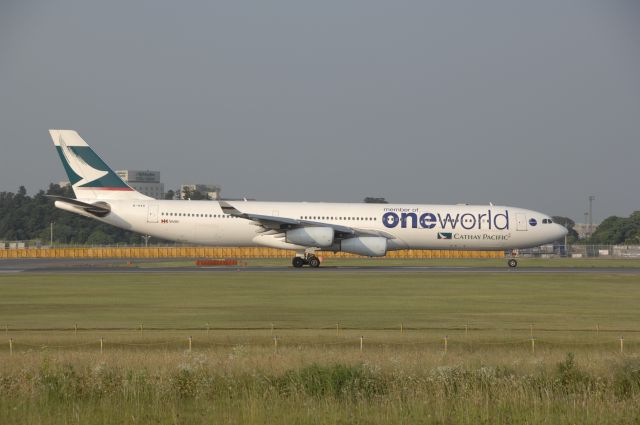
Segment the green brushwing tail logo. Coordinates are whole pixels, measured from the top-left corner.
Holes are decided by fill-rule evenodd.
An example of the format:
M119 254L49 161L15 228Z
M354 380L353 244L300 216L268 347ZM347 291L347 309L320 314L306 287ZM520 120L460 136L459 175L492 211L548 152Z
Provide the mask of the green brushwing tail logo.
M103 188L125 190L132 190L100 159L90 147L86 146L68 146L60 136L59 144L56 148L73 187L88 188Z

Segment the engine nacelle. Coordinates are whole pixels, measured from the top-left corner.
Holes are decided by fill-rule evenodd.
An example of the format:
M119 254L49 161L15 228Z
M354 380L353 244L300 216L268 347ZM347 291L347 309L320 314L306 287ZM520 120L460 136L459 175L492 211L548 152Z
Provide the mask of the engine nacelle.
M334 233L333 227L303 227L286 231L286 242L299 245L311 247L327 247L333 245Z
M360 237L345 239L340 242L340 250L346 252L352 253L360 255L374 257L385 256L387 251L387 239L383 237L370 237L366 236L364 237Z

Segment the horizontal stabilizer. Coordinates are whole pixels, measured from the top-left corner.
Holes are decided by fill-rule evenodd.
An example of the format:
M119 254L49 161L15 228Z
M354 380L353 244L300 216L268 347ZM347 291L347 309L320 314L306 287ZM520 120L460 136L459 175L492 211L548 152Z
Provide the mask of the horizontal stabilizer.
M65 203L81 209L88 213L98 217L103 217L109 214L111 211L110 205L102 201L94 203L88 203L80 201L76 199L68 198L60 196L51 195L47 195L47 197L52 199L55 201Z

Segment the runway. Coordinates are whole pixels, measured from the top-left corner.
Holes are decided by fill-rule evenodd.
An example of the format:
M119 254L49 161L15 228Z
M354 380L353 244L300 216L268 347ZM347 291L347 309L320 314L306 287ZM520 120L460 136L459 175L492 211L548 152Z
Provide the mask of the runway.
M613 274L640 275L640 267L520 267L513 269L506 267L448 266L417 266L413 265L407 266L370 265L362 266L322 266L316 269L305 267L300 269L289 266L222 266L204 267L186 266L182 267L168 266L153 267L152 263L168 261L166 259L152 260L145 260L145 267L124 260L104 259L91 260L57 259L18 259L0 261L0 275L24 273L52 274L83 273L99 273L103 274L112 273L142 274L157 273L315 273L460 273L475 274L479 273L540 274Z

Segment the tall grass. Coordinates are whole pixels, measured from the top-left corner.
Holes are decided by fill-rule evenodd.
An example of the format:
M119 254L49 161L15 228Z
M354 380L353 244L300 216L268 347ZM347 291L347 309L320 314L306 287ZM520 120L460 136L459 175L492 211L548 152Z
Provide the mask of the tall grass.
M306 424L377 423L546 424L566 423L595 424L609 423L636 424L640 421L640 357L588 351L574 353L546 352L536 356L528 356L520 350L491 349L476 353L443 354L413 350L378 351L361 354L339 347L329 349L286 347L275 353L270 348L237 345L191 353L162 350L115 350L103 355L93 352L47 351L26 351L0 357L0 416L2 424L71 423L83 424L106 423L236 423L240 424L295 423Z

